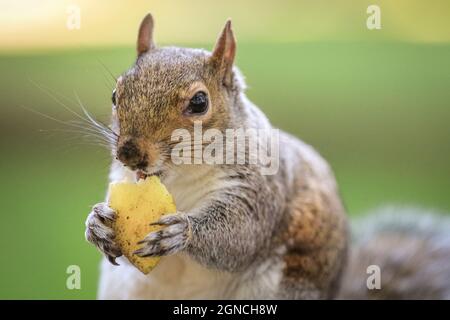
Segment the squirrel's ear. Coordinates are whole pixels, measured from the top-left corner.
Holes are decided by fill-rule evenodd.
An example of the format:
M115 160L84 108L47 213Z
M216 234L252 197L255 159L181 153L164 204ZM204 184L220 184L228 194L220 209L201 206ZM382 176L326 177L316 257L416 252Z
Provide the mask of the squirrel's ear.
M231 28L231 20L227 20L225 26L216 43L211 57L211 61L218 69L223 80L223 84L227 86L231 86L232 82L232 69L235 56L236 48L236 41L234 37L233 32Z
M150 13L145 16L140 25L138 34L137 45L137 53L139 57L141 55L146 52L156 47L153 41L153 33L154 23L152 15Z

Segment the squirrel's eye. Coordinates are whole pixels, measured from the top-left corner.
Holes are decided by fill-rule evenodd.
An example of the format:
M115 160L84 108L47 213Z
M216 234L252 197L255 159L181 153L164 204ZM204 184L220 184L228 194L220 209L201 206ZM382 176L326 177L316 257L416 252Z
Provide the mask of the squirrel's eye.
M114 106L116 105L116 90L114 89L112 93L112 95L111 99Z
M185 114L190 115L198 115L206 113L206 112L208 108L208 98L206 93L202 91L199 91L190 99L189 104L185 111Z

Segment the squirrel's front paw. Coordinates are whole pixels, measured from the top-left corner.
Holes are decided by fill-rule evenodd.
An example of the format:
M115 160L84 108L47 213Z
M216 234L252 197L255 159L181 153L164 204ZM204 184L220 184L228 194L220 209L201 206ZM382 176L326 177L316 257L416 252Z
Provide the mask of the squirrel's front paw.
M115 234L111 227L111 223L115 220L115 212L104 203L99 203L94 206L86 221L86 227L85 236L88 241L96 246L108 259L113 265L118 265L115 260L118 257L122 255L121 251L114 241Z
M188 215L181 213L178 214L168 215L163 217L157 222L150 224L153 225L159 225L164 227L163 229L148 234L139 244L143 244L143 247L133 253L142 257L157 256L161 256L173 254L185 248L192 235L191 221Z

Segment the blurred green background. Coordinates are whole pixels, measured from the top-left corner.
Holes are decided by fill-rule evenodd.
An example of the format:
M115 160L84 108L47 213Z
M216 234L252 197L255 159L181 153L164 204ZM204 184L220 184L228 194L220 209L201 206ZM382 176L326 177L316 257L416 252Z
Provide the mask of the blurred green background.
M87 144L80 134L60 131L68 128L36 114L33 110L64 120L75 119L73 115L37 86L46 86L65 104L80 113L76 95L96 117L108 122L113 84L110 74L117 76L131 65L135 59L134 45L138 23L145 12L152 11L156 19L156 37L161 43L210 48L227 17L232 17L238 41L237 63L248 80L248 96L264 110L275 125L296 135L317 148L334 168L348 212L353 216L383 204L405 204L450 211L450 125L450 43L449 3L442 1L320 1L252 1L243 3L236 1L217 3L202 1L138 1L133 6L114 1L100 1L95 5L87 1L1 1L2 11L0 23L0 136L1 212L0 235L2 262L0 266L0 298L80 299L95 298L100 254L84 240L84 221L92 205L103 200L107 184L109 152L101 147ZM382 11L382 30L368 31L365 25L368 4L379 4ZM81 30L69 30L65 27L66 5L77 4L81 9ZM66 289L66 267L77 264L81 269L81 290Z

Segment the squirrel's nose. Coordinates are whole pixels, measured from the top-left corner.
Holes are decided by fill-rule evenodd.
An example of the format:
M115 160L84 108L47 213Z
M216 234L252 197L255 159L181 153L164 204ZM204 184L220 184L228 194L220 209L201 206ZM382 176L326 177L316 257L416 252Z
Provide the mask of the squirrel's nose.
M132 139L128 139L119 147L117 152L117 156L120 161L134 170L137 169L144 169L147 167L148 163L145 155L141 153L141 152L136 144Z

